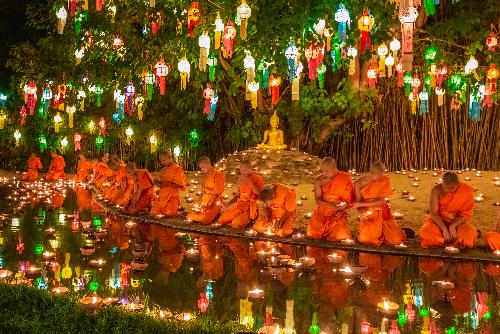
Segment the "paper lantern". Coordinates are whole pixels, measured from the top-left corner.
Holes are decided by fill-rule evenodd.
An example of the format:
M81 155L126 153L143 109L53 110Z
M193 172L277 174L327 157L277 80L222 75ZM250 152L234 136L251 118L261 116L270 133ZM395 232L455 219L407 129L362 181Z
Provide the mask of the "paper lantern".
M377 48L377 52L379 56L379 66L378 64L379 76L381 77L385 77L385 65L386 55L388 54L389 50L385 43L383 43Z
M38 137L39 147L40 151L43 152L47 147L47 141L46 137L42 134Z
M70 129L73 128L73 120L74 114L76 111L76 107L72 105L73 106L67 106L66 109L67 114L68 112L69 118L69 127Z
M6 107L6 103L8 96L5 94L0 92L0 109L5 109Z
M311 325L309 328L309 333L312 334L319 334L320 330L320 328L318 325L318 316L317 312L314 312L313 315Z
M62 121L62 118L58 112L54 117L53 119L55 128L55 133L58 133L60 129L60 125Z
M96 11L99 12L101 11L103 6L104 0L96 0Z
M178 69L180 73L181 85L181 90L185 90L187 85L188 80L189 82L190 70L190 65L186 58L185 57L180 60L178 64Z
M4 129L5 123L5 119L6 121L7 116L2 109L1 111L0 109L0 129Z
M251 105L253 109L256 109L257 107L257 93L259 89L259 83L257 82L253 81L247 83L247 87L251 95Z
M15 140L15 146L19 148L20 140L22 136L20 131L16 129L13 135Z
M143 109L144 99L142 96L138 96L135 100L135 104L137 105L137 111L138 111L137 115L139 120L142 120L143 118Z
M251 14L251 7L247 4L245 0L242 0L242 2L240 6L238 6L237 11L238 18L240 19L240 37L243 41L247 39L247 20L250 18Z
M280 77L274 77L274 76L270 78L271 87L272 105L274 106L278 104L280 91L281 79Z
M189 37L194 37L194 30L197 25L201 23L201 14L198 7L198 3L199 2L195 1L191 4L191 6L188 10L187 15L188 29L188 33Z
M101 106L101 97L103 92L103 88L99 85L101 84L96 84L93 88L94 92L96 96L96 103L98 108L102 107Z
M65 26L68 13L64 7L62 7L56 12L56 16L58 19L58 24L57 26L58 34L63 34L64 32L64 28Z
M493 32L490 32L490 36L486 39L486 43L485 41L488 50L490 51L494 51L497 45L498 40L497 39L497 38Z
M102 149L104 145L105 140L104 137L105 136L100 135L98 136L97 136L95 140L97 150L98 149Z
M60 84L57 88L57 92L54 98L54 108L56 108L61 111L64 111L64 98L66 94L67 88L68 87L64 84Z
M295 42L291 39L290 42L288 46L285 50L285 55L287 59L288 63L288 80L291 81L295 78L296 74L297 64L297 60L299 55L299 51L297 47L295 46Z
M475 121L479 121L480 119L481 105L481 101L484 97L484 85L482 88L483 93L482 91L481 93L481 89L475 90L476 91L472 90L471 91L469 98L468 114L471 119Z
M67 139L67 137L64 137L60 142L61 148L61 152L64 153L66 148L67 147L69 143Z
M422 91L419 94L420 104L419 111L420 115L422 115L428 112L428 94L425 88L425 86Z
M164 95L166 91L166 77L168 74L168 67L162 59L155 64L155 72L159 82L160 88L160 95Z
M213 82L215 79L215 68L218 62L214 54L210 55L207 61L207 65L209 66L209 81Z
M200 48L199 63L199 70L203 72L207 71L206 70L208 58L210 47L210 39L206 31L204 31L200 36L198 40L198 44Z
M317 79L317 68L322 64L324 51L323 50L323 45L316 40L312 40L308 45L305 50L305 55L308 65L308 72L310 80L313 81Z
M106 134L106 130L107 126L106 121L103 116L102 118L101 116L101 118L98 124L100 129L100 134L101 136L105 136Z
M326 72L327 67L323 64L322 64L318 67L317 72L318 70L318 80L319 88L322 89L324 88L324 76Z
M355 73L356 66L355 59L358 53L356 48L351 46L349 46L347 50L347 55L350 59L349 71L349 75L354 75Z
M233 50L233 44L236 34L236 30L234 27L233 22L229 21L226 25L223 35L223 42L224 50L223 54L224 58L232 58Z
M210 102L210 113L207 117L208 120L213 121L215 116L216 108L218 100L218 96L216 92L214 92L213 96Z
M403 71L409 71L412 69L413 55L413 35L414 23L418 15L418 10L407 2L405 7L402 3L400 6L399 18L401 23L402 39L402 57L401 61L403 66Z
M45 113L49 111L48 110L50 104L50 100L51 100L53 96L52 92L49 87L46 87L43 92L42 95L43 109Z
M411 91L411 85L413 81L413 77L410 72L406 72L403 77L403 81L405 88L405 96L407 97L410 95Z
M126 142L129 146L131 144L132 136L134 133L133 129L129 126L128 126L125 131L126 137Z
M90 133L94 133L95 129L95 125L94 121L91 120L91 122L90 120L87 127Z
M22 126L24 126L26 121L27 115L27 111L25 107L26 106L22 106L20 110L20 117L21 115L20 124Z
M469 74L476 70L478 67L478 61L473 57L475 56L471 55L470 58L466 64L465 67L464 72L465 70L465 74Z
M144 88L146 92L148 102L149 101L152 99L153 91L153 86L155 82L155 76L152 70L146 70L143 72Z
M496 91L496 81L498 77L499 73L498 68L497 70L495 66L492 62L490 65L490 69L487 72L487 80L489 80L489 84L491 88L491 92L493 95Z
M319 36L323 36L324 34L324 30L326 26L326 23L324 19L319 19L318 22L313 24L313 28L315 31Z
M247 85L246 86L246 90L245 99L247 100L251 100L251 94L248 90L248 83L254 81L255 77L255 60L247 51L247 55L244 59L244 67L246 71L246 81Z
M390 55L385 59L385 64L387 67L388 71L388 77L392 77L392 71L393 73L392 68L395 62L394 56Z
M390 42L390 43L389 47L393 54L393 56L395 59L396 61L397 57L397 54L401 47L401 45L400 41L395 38Z
M300 100L300 79L303 68L302 62L299 61L298 64L296 71L296 74L292 81L292 101L296 101Z
M113 40L113 47L116 49L118 49L122 47L123 43L123 42L122 38L118 37L115 37Z
M211 99L212 99L214 94L214 90L212 89L210 84L207 83L207 87L203 90L203 96L205 100L204 105L204 114L208 116L210 113L210 109Z
M178 158L179 157L181 152L181 148L179 146L175 146L173 150L174 156Z
M344 3L340 3L338 8L336 12L335 13L335 20L338 24L338 39L345 42L347 38L347 28L351 29L350 28L350 17L349 12L345 7Z
M358 21L358 28L361 32L360 50L363 55L368 49L371 53L372 46L370 38L369 33L373 27L374 23L374 18L365 7L363 14Z
M76 152L81 150L81 139L82 139L81 135L77 132L75 132L73 136L74 144L74 148L75 152Z
M79 90L77 96L77 100L81 101L80 102L80 111L84 111L85 101L86 95L85 91L81 90Z
M444 65L440 66L442 67L437 68L436 86L439 88L443 87L442 86L442 83L446 74L447 74L447 67Z
M441 88L437 87L435 90L435 92L438 97L438 106L442 106L444 103L444 98L445 90Z
M220 47L221 43L221 39L222 33L224 30L224 24L220 16L220 14L221 13L217 12L217 16L215 20L215 27L214 31L215 35L215 48L217 51Z
M200 297L198 300L198 307L201 313L205 313L208 307L210 302L209 301L206 296L206 293L200 293Z
M189 135L188 139L192 148L196 148L199 144L200 138L198 133L196 129L193 129L189 134Z
M132 115L134 108L134 107L135 88L132 82L129 82L127 86L125 87L126 105L125 103L126 111L129 115L130 116ZM160 90L161 92L161 87Z
M36 105L37 97L37 88L33 80L30 80L28 84L25 85L23 89L25 104L26 108L30 111L30 115L34 115L35 103Z
M155 134L153 134L149 137L150 147L150 151L151 153L155 153L157 149L158 142L157 138Z
M367 74L368 84L370 87L374 87L377 81L378 73L378 66L377 66L375 61L372 61L370 66L368 70L367 69Z

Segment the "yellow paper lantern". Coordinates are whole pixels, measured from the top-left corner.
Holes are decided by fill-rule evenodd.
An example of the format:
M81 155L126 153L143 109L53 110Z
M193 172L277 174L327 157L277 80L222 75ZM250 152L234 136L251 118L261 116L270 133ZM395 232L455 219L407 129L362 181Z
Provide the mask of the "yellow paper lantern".
M57 133L59 132L60 128L60 123L62 122L62 118L58 112L54 117L55 131Z

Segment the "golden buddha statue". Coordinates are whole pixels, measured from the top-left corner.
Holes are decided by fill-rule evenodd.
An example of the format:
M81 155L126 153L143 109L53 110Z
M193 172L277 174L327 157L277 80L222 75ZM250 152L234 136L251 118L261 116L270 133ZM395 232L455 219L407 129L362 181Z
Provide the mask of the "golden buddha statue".
M262 143L258 144L258 148L273 149L285 149L288 147L284 143L284 136L282 130L278 129L279 125L279 118L275 111L270 120L271 129L264 132L264 138Z

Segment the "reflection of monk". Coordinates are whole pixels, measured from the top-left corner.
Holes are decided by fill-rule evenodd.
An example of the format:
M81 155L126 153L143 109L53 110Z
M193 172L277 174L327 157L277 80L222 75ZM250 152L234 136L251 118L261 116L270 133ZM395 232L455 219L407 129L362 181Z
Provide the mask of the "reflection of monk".
M58 155L56 151L51 151L50 154L52 159L50 164L49 169L45 176L46 180L56 180L63 179L65 178L65 174L64 169L66 165L63 157L59 155Z
M77 185L72 189L75 191L77 202L77 206L79 211L83 211L91 208L92 202L91 194L83 187Z
M296 196L295 191L291 188L282 184L275 184L270 186L264 187L260 193L260 200L265 203L265 205L262 212L259 212L260 215L253 227L256 232L265 233L271 232L279 236L289 237L293 232L294 224L297 216L296 207Z
M318 239L325 238L329 240L334 241L351 238L351 232L348 227L346 207L352 202L353 196L353 185L349 174L339 171L335 159L328 157L323 159L320 165L321 175L315 180L314 189L317 207L308 225L307 232L307 236L311 238Z
M78 182L83 182L87 181L87 178L89 174L89 172L92 168L92 162L89 160L87 160L84 154L79 154L79 159L77 168L77 172L73 179L73 181Z
M248 242L239 239L231 238L224 238L222 242L233 254L235 259L236 269L235 269L237 277L241 280L249 284L255 280L256 276L256 267L254 262L255 258L255 252L250 247Z
M270 119L271 129L264 132L264 139L262 143L258 145L259 148L274 149L285 149L288 147L284 143L284 139L283 130L278 129L279 123L279 119L275 112Z
M485 239L490 247L493 251L500 251L500 210L497 215L495 229L492 231L487 232L485 235Z
M359 237L358 235L359 242L368 244L377 245L385 244L390 245L400 245L405 239L405 233L398 225L395 219L392 215L389 207L386 202L385 198L392 195L392 187L390 178L384 174L385 170L385 166L380 162L376 162L371 165L369 174L356 181L355 186L356 202L352 208L359 208L360 214Z
M200 212L191 212L187 215L187 219L196 222L203 224L209 224L213 222L220 210L221 195L225 188L225 178L224 174L214 169L211 164L209 157L202 157L199 162L199 167L204 177L202 188L202 194L200 200Z
M28 163L28 169L26 173L23 177L22 179L25 180L30 181L38 179L39 174L38 170L43 168L40 158L36 157L35 153L31 153Z
M466 184L459 181L457 175L448 171L443 176L443 183L435 186L431 191L430 206L430 214L425 217L424 224L420 230L421 246L425 248L430 247L441 247L448 243L452 243L457 247L472 248L477 237L477 231L473 225L469 222L472 217L474 204L473 193L473 188Z
M59 208L63 205L65 197L61 191L56 191L52 197L51 202L51 207L54 208Z
M183 168L172 162L172 156L170 152L162 152L159 156L160 160L164 167L161 172L162 176L160 181L161 185L161 189L157 198L153 201L151 211L151 216L163 215L169 217L177 217L180 203L179 192L185 190L186 184L186 178Z
M238 179L238 193L227 205L223 203L223 213L218 221L220 224L227 225L237 228L244 228L249 224L250 220L253 220L257 218L258 209L256 201L258 199L261 188L264 186L264 180L259 175L252 173L250 164L247 160L240 163L240 175Z
M151 207L151 203L153 198L153 191L154 187L152 175L144 169L138 169L134 163L128 163L125 168L128 174L132 175L134 187L133 195L131 200L125 208L127 213L134 214L141 212L147 211Z
M215 280L223 276L223 260L221 247L220 243L215 242L215 238L203 235L198 238L201 263L201 269L203 272L205 280L211 279Z
M184 257L184 247L182 243L178 244L175 235L176 231L174 230L168 229L155 224L151 224L150 229L153 240L157 240L159 248L159 257L158 261L164 270L171 272L176 272L182 265Z

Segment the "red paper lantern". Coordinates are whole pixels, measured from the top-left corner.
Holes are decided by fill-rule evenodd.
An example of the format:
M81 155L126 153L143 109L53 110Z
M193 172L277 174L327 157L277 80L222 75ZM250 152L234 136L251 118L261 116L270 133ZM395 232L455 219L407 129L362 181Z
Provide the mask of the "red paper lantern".
M200 297L198 301L198 308L200 309L201 313L205 313L209 305L209 301L206 296L206 293L200 293Z

